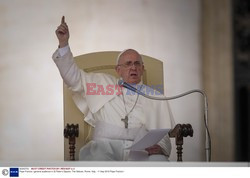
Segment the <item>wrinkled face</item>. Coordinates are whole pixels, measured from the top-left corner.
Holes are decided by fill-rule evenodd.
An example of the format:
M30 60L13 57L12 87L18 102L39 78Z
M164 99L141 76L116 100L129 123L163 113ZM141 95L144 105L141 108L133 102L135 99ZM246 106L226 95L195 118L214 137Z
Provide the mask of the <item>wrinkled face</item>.
M141 77L143 73L144 69L144 67L141 56L140 55L137 51L130 49L126 51L120 56L120 58L116 67L116 71L120 77L124 80L124 82L131 84L137 84L141 81Z

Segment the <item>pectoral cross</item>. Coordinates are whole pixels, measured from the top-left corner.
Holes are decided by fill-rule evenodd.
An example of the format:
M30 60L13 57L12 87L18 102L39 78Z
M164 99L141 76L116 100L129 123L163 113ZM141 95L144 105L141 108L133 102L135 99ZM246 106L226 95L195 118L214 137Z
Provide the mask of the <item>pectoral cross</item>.
M124 119L121 119L122 123L123 121L125 125L125 128L128 128L128 116L126 115Z

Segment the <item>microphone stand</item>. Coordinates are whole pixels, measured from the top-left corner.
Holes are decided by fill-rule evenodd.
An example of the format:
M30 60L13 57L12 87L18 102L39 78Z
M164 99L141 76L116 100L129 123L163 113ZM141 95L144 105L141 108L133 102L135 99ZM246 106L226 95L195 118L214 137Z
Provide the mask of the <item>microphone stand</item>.
M202 91L197 89L188 91L184 93L175 96L169 97L156 97L147 95L139 90L138 90L132 86L128 84L122 80L120 80L119 79L118 84L123 86L128 89L149 99L158 100L171 100L179 98L190 94L193 93L197 92L203 95L204 101L204 116L205 132L205 147L206 157L206 161L209 162L211 161L211 140L208 127L208 104L206 94Z

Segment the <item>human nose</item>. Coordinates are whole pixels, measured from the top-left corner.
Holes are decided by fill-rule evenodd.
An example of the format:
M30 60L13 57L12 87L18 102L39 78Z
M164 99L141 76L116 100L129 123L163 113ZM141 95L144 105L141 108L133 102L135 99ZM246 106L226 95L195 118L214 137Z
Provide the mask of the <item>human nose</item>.
M136 69L137 68L136 63L132 63L130 68L132 69Z

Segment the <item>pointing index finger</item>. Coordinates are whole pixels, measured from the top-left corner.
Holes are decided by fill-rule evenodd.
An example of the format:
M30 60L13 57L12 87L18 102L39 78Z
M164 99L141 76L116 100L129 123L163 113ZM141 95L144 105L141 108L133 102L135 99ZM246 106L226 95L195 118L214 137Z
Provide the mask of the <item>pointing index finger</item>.
M65 22L65 17L63 16L61 20L61 24L64 24Z

